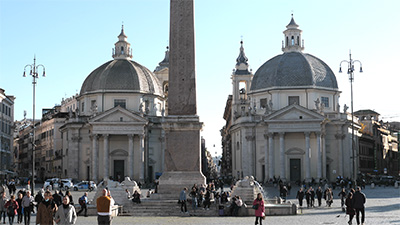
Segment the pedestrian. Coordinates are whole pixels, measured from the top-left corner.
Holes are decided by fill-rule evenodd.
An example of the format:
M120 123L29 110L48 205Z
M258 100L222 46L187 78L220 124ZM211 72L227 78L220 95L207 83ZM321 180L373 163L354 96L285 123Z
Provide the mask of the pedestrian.
M204 209L209 210L211 203L211 192L207 187L204 197L204 201L203 203Z
M234 209L234 216L238 216L239 215L239 211L241 208L243 204L243 202L240 196L236 196L236 202L235 200L236 205Z
M186 214L188 213L187 210L186 202L187 200L186 194L187 188L185 187L180 193L179 199L181 204L181 213L186 213Z
M87 195L88 197L88 192L85 192L83 196L79 198L79 203L81 207L82 208L78 211L77 215L79 216L82 211L84 211L84 216L87 217L87 208L88 200Z
M345 188L342 188L341 193L340 191L338 195L341 199L341 207L344 212L344 210L345 200L347 195L346 192Z
M286 186L282 186L281 191L281 196L283 200L283 202L286 202L287 194L288 194L288 190Z
M55 190L53 195L53 199L56 205L59 206L62 204L62 198L58 191L59 190Z
M189 194L190 198L191 196L192 204L192 208L194 212L196 211L197 207L197 191L195 187L192 187L192 191Z
M7 204L4 205L7 210L7 214L9 218L9 224L12 225L14 221L14 218L17 213L17 211L19 208L18 202L15 200L15 196L13 195L11 195L10 200L5 203Z
M318 201L318 205L319 207L321 206L323 193L321 186L319 186L316 192L317 197Z
M52 196L50 191L46 191L44 194L44 198L42 202L39 204L36 217L36 224L49 225L53 225L54 223L53 217L58 208L54 201L53 202Z
M55 215L55 221L57 224L64 225L68 225L75 224L77 217L76 211L74 206L70 204L70 200L68 196L64 196L63 199L63 203L58 209Z
M18 206L17 213L17 221L18 225L20 223L22 223L23 218L22 205L22 201L23 197L24 197L22 193L19 193L18 196L17 200L16 200L18 204L19 208Z
M140 197L140 193L136 190L135 190L133 195L132 196L132 202L134 202L138 204L142 203L141 202Z
M1 221L1 217L3 217L3 224L5 224L6 212L6 210L5 205L8 200L6 196L6 194L5 190L4 190L1 195L0 202L0 223Z
M23 209L24 221L25 225L31 224L30 223L30 221L31 213L33 209L33 205L34 199L32 195L31 197L31 192L29 191L27 191L25 196L22 198L22 202L21 205Z
M331 207L331 205L333 202L333 193L331 188L328 188L326 192L326 203L328 207Z
M69 204L74 206L73 196L71 195L70 191L66 191L65 197L66 196L70 197L69 198Z
M351 192L349 192L347 197L345 201L346 209L346 214L350 215L349 216L349 219L348 224L351 225L352 223L353 218L355 214L355 210L353 204L353 193Z
M264 213L265 211L263 198L261 193L259 193L258 192L257 197L253 202L253 207L255 210L255 216L256 218L255 223L256 225L258 224L262 225L262 220L265 219L265 215Z
M314 206L315 198L315 193L313 188L311 186L310 189L310 195L311 193L310 198L310 205L313 209Z
M299 188L301 189L297 192L296 198L297 198L299 202L299 206L302 207L304 197L304 193L303 188Z
M359 214L361 213L361 224L364 224L365 218L365 210L364 205L366 201L366 197L364 193L361 192L361 189L358 185L353 196L353 206L356 212L356 220L358 225L360 224Z
M307 208L309 208L311 204L311 190L310 189L312 188L309 188L306 192L305 194L306 198Z
M112 221L112 211L111 211L114 204L114 200L111 196L110 192L106 189L103 189L101 198L100 196L96 201L97 205L97 210L98 218L97 216L98 224L101 225L111 225Z
M44 198L42 190L39 190L36 196L35 197L36 206L35 204L36 207L36 211L37 210L39 205L43 200Z

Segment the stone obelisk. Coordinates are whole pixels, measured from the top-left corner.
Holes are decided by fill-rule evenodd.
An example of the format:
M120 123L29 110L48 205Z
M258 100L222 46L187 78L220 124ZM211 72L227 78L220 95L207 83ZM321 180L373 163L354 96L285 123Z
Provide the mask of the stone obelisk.
M166 145L164 171L159 181L159 192L163 199L170 198L175 200L179 196L179 192L185 187L189 188L194 184L205 184L205 178L201 171L200 138L200 132L202 125L197 115L196 92L195 51L194 14L194 4L193 0L171 0L170 5L170 36L169 81L168 106L168 116L164 118L163 126L166 136Z

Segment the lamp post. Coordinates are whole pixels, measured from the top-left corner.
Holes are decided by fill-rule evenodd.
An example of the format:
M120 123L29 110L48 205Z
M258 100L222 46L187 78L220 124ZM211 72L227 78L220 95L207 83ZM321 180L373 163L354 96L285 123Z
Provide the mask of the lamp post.
M351 57L351 51L349 51L349 61L345 60L341 61L340 66L339 73L343 73L341 67L342 63L347 63L348 67L347 74L349 75L349 79L351 86L351 123L352 135L351 148L353 157L352 158L353 162L353 166L352 171L353 169L352 176L352 180L353 180L355 185L356 185L357 171L356 163L357 157L357 151L355 147L354 138L354 126L353 97L353 85L352 85L354 81L354 67L355 63L359 63L360 69L360 73L362 73L363 72L362 67L362 63L358 60L353 60Z
M32 170L31 189L31 193L34 193L35 185L34 177L35 171L35 146L36 148L35 141L35 93L36 79L38 79L39 78L38 73L38 69L41 67L43 70L43 77L45 77L45 68L42 64L36 65L36 58L34 55L34 62L33 64L29 64L24 67L24 70L23 77L27 77L25 72L27 67L31 68L30 69L29 75L33 78L32 82L33 88L33 128L32 135L33 133L32 142Z

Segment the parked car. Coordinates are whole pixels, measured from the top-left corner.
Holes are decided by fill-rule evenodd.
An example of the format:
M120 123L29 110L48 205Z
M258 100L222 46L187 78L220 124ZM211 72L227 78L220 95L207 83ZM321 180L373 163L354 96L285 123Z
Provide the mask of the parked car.
M58 188L59 186L58 181L59 183L59 178L49 178L51 179L47 179L44 184L43 187L45 189L50 188L48 189Z
M66 190L73 189L74 186L71 180L67 179L61 179L60 182L62 182L62 185L59 185L63 188L62 189Z
M76 184L75 184L73 189L74 191L83 190L89 190L91 191L97 189L97 186L94 181L90 181L90 189L89 186L89 181L84 181L80 182Z
M378 182L378 184L383 185L389 186L390 185L394 185L395 181L394 177L392 176L381 176Z

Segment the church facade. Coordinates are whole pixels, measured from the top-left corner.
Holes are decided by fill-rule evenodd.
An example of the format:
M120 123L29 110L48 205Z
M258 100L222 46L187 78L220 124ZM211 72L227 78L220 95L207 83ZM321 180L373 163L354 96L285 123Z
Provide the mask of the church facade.
M352 177L353 173L353 167L351 145L351 119L346 106L340 111L339 99L340 93L334 73L322 60L310 54L303 53L304 47L301 37L302 31L292 18L284 33L284 40L282 44L283 54L274 57L266 62L253 74L249 68L242 41L236 66L231 76L232 82L232 94L228 99L225 111L226 126L221 131L223 138L223 157L228 157L231 174L226 174L238 179L247 176L253 176L260 181L267 181L274 178L279 178L284 181L323 180L334 180L337 176Z
M62 110L69 112L69 116L64 125L60 127L62 142L62 151L64 156L62 160L63 177L93 180L97 182L105 178L110 178L114 180L122 180L127 176L134 180L143 182L153 180L162 173L164 162L164 140L165 136L162 126L163 117L167 114L166 100L168 87L168 67L169 53L167 48L165 58L153 72L136 62L132 60L132 51L123 27L113 50L113 59L103 64L88 75L81 88L80 94L66 101L61 106Z

